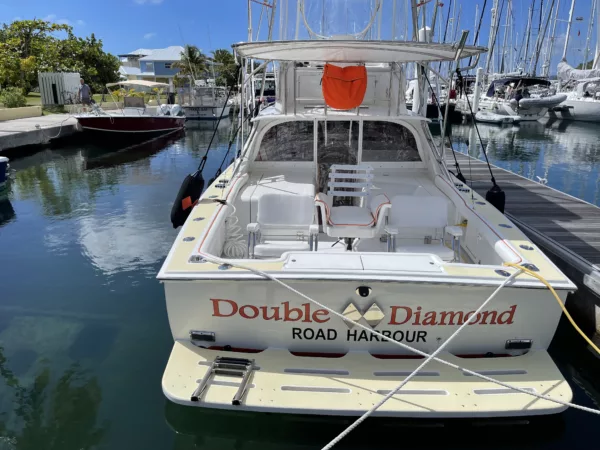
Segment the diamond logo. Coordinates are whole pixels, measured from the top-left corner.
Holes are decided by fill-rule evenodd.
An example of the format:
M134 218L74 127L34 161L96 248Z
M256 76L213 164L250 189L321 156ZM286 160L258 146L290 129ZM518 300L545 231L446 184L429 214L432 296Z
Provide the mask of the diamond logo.
M350 303L343 312L344 317L351 320L355 322L357 322L363 317L359 310L357 308L353 303ZM348 321L344 321L344 322L349 328L353 328L354 324L353 323Z
M351 302L345 309L343 312L344 317L354 322L358 322L364 319L362 322L373 328L377 327L385 317L385 315L376 303L373 303L363 314L355 304ZM344 320L345 324L350 328L354 327L354 323Z

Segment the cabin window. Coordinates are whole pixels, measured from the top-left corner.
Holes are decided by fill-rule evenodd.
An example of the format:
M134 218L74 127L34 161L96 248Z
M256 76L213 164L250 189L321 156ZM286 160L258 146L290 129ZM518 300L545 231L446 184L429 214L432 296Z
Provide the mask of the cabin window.
M172 67L172 63L168 62L169 63L165 63L165 69L171 69Z
M314 158L314 137L313 132L314 126L312 121L295 121L275 125L268 130L263 137L256 160L257 161L265 161L280 162L284 161L305 162L312 162Z
M362 162L410 162L421 161L414 135L409 129L398 123L378 121L363 121Z

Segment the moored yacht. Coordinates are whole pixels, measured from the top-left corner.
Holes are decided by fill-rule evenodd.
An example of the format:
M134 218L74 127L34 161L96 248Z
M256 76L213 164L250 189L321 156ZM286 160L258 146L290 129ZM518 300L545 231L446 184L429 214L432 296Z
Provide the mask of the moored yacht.
M452 175L445 164L444 149L436 146L427 125L428 119L406 110L403 63L441 61L474 56L484 49L451 45L395 41L315 40L243 43L233 46L238 58L278 61L280 93L275 104L259 112L238 157L206 190L195 204L188 198L181 199L191 210L157 277L164 283L168 316L175 343L163 376L162 387L167 399L183 405L251 411L349 416L362 414L391 392L420 365L422 356L443 349L438 360L432 361L374 414L413 417L475 417L541 415L561 412L565 406L529 394L546 395L568 402L573 393L547 351L562 314L543 283L517 269L526 266L548 281L562 301L576 286L500 211ZM482 309L484 302L501 286L495 298ZM498 386L489 376L513 387Z
M495 123L515 123L523 121L535 121L540 119L551 109L556 107L566 100L567 95L561 93L557 94L548 79L520 75L502 76L493 77L483 95L477 99L475 95L468 97L477 121ZM464 115L470 115L469 106L465 97L457 99L456 109Z
M233 99L227 99L227 89L221 86L201 85L196 85L191 89L191 93L187 103L184 103L183 108L184 113L187 120L218 120L222 117L226 118L229 116L231 104Z
M561 61L558 66L558 78L561 85L561 90L566 96L566 100L558 106L549 110L548 115L551 118L590 122L600 122L600 69L576 69L572 67L565 61Z

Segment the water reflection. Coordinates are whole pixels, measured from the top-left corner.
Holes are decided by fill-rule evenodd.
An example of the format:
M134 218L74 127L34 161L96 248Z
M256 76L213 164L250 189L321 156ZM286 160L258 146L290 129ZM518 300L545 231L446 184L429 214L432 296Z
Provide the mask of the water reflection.
M487 153L490 162L534 181L545 183L554 188L593 203L600 205L600 144L600 133L596 125L576 122L545 121L521 123L517 126L499 126L479 124L478 128L483 144L482 148L475 128L470 125L453 125L452 134L456 150L470 155L481 160L485 159L483 147ZM466 164L461 170L468 179L469 168Z
M15 212L10 201L6 198L2 198L0 195L0 227L12 221L15 217Z
M143 159L147 158L159 152L171 144L182 138L184 131L178 131L173 133L130 146L125 147L114 151L106 152L98 156L86 158L84 169L90 169L115 166L121 164L131 163Z
M0 417L1 448L10 449L37 449L76 450L93 448L102 442L107 431L107 425L97 426L98 411L102 400L102 393L97 379L85 373L78 364L73 364L54 382L49 366L40 368L29 384L23 384L8 366L8 361L4 354L4 349L0 346L0 375L4 383L4 400L11 398L14 406L13 415Z

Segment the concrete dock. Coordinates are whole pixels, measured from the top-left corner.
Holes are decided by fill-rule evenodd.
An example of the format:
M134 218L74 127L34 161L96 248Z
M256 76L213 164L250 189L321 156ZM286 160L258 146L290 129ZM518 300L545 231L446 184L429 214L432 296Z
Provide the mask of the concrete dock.
M505 214L537 245L548 255L552 260L578 287L578 292L568 297L566 305L577 322L595 341L600 342L600 208L594 205L534 181L492 165L492 169L497 183L506 194ZM485 162L460 153L455 153L461 169L468 183L476 192L485 197L486 192L492 185L489 171ZM454 169L454 160L452 154L448 151L445 156L449 168Z
M44 144L48 144L51 140L68 136L73 134L78 131L78 127L77 120L68 114L54 114L50 115L5 121L0 122L0 153L21 147Z

